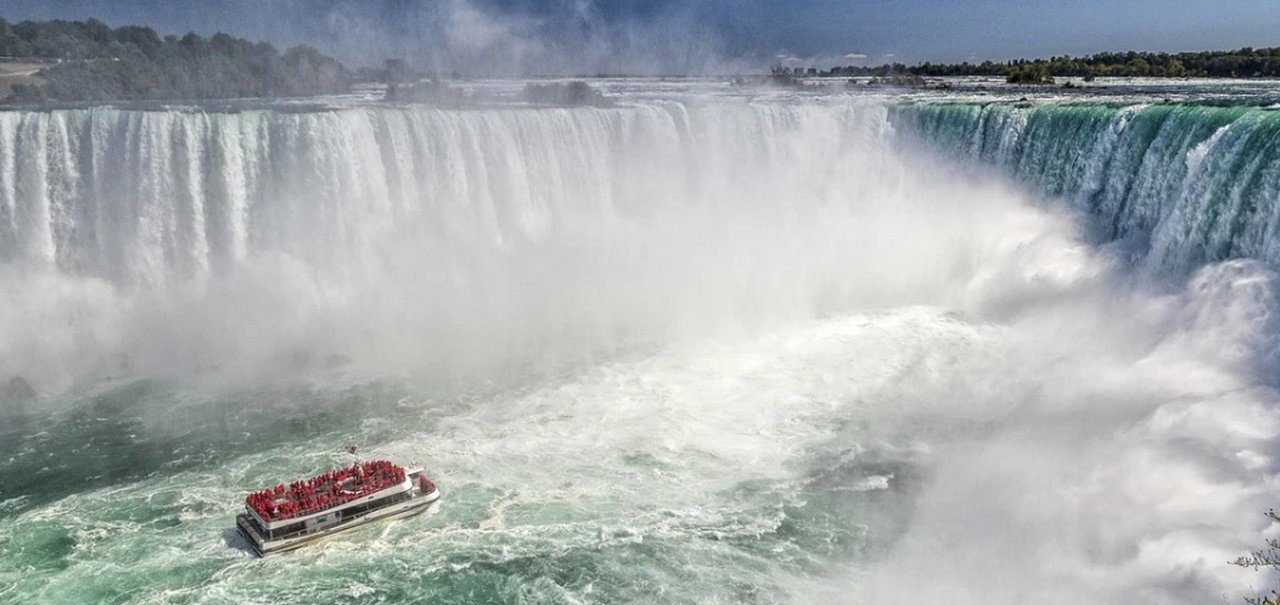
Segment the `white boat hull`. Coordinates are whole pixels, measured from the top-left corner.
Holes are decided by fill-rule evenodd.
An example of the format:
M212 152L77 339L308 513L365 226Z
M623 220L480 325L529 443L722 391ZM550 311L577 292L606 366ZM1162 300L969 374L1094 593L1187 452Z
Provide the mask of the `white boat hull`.
M377 521L404 518L421 513L441 496L438 489L429 493L417 495L405 501L367 512L335 525L294 537L275 540L266 539L253 529L244 514L237 515L237 528L248 541L256 554L260 556L293 550L333 535Z

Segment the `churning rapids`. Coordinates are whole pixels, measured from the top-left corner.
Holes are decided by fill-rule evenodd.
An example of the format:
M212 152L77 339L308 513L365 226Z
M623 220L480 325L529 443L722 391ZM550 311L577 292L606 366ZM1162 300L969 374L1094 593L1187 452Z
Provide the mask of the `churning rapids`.
M352 102L324 107L15 110L0 113L0 383L19 376L37 395L10 384L0 409L0 602L9 603L920 603L1232 603L1271 582L1269 574L1226 564L1275 533L1261 513L1280 502L1276 448L1280 321L1274 264L1280 261L1280 111L1190 104L913 101L838 95L738 97L656 83L615 90L616 108L437 108ZM352 440L379 455L423 463L448 496L431 515L357 531L287 557L254 560L230 529L245 492L332 466L331 454Z

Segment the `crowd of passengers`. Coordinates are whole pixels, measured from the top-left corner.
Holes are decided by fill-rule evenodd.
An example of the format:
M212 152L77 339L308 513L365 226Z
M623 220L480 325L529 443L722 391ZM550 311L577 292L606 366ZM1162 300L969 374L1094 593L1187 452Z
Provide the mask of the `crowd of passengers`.
M350 467L328 472L306 480L294 482L288 485L281 484L269 489L249 494L245 503L267 521L288 519L321 511L373 493L403 482L405 478L405 469L389 461L379 460L358 463Z

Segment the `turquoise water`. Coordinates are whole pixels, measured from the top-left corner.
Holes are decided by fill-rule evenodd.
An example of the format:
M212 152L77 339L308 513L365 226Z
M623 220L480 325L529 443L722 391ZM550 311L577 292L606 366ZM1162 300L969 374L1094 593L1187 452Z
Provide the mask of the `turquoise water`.
M144 382L111 389L65 413L27 416L28 425L6 436L4 484L24 495L5 501L0 533L2 596L14 602L202 603L377 602L774 602L791 598L795 584L829 573L833 561L858 560L877 545L865 535L866 508L900 502L916 471L890 454L857 451L845 414L791 393L787 408L770 410L772 393L747 396L718 382L732 380L789 385L795 362L760 343L745 351L717 352L677 371L662 357L604 366L560 384L531 387L524 392L433 400L406 387L377 383L340 388L255 392L237 400L192 400L179 390ZM398 459L424 461L447 495L425 515L350 532L294 554L258 560L229 525L247 488L332 467L343 444L352 441ZM745 375L715 369L716 356L759 355L760 369ZM672 391L684 388L727 401L693 401ZM755 407L752 420L732 419L739 406ZM691 417L701 413L716 415L726 426Z

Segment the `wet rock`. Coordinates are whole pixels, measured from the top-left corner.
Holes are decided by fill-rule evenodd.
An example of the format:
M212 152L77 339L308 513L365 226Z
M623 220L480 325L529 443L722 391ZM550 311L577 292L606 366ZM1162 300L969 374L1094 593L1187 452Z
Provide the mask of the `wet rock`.
M20 376L14 376L8 381L0 391L0 395L5 399L20 401L29 401L35 399L38 394L30 384L25 379Z
M574 81L566 83L528 84L521 95L526 102L536 104L562 106L584 106L607 107L611 106L612 102L595 88L582 81Z

